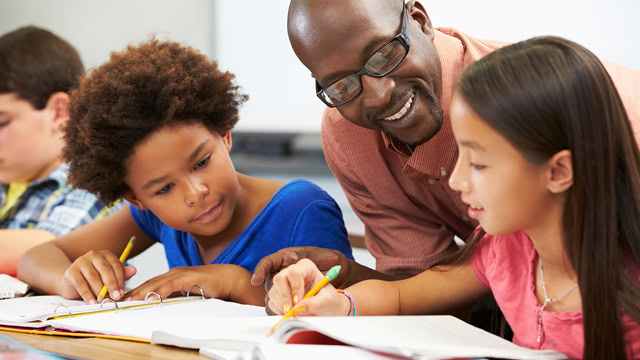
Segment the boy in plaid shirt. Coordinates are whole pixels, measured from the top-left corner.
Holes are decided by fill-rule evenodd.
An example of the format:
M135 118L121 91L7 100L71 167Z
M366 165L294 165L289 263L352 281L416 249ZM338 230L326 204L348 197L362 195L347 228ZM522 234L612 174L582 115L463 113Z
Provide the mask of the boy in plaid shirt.
M68 118L67 106L69 99L68 91L78 85L78 80L84 71L79 55L70 44L46 30L28 26L0 36L0 272L15 276L18 258L31 247L65 234L75 228L107 214L112 209L108 208L93 195L83 190L72 189L66 180L67 166L61 161L62 139L62 130Z

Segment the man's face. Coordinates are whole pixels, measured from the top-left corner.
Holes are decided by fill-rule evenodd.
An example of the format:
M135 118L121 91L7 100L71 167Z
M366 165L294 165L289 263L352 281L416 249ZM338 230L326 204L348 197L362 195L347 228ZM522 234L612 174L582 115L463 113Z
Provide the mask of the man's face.
M396 139L411 145L418 145L427 141L441 129L443 112L440 107L441 87L441 74L440 61L433 44L433 31L427 16L421 5L413 2L408 5L408 33L410 40L410 49L405 59L395 70L381 78L364 75L360 77L362 88L361 93L351 101L337 108L346 119L359 126L384 132ZM400 32L402 11L399 0L395 7L382 2L355 0L335 2L311 2L302 9L292 10L289 19L289 36L294 51L322 88L343 76L359 71L374 52Z

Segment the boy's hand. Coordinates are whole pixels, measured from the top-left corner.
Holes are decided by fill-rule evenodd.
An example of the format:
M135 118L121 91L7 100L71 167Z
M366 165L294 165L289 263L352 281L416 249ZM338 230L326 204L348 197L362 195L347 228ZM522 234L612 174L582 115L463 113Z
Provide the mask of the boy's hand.
M330 283L324 286L315 296L302 300L305 294L324 277L313 262L307 259L302 259L295 264L290 266L283 270L273 277L273 284L268 293L268 307L274 314L283 315L293 306L296 313L303 316L310 315L334 316L347 315L350 308L349 298L337 292L334 286Z
M82 298L87 304L94 304L97 297L105 283L109 291L109 295L112 299L117 300L121 299L124 294L124 282L135 275L136 271L135 267L131 266L124 267L116 256L112 252L105 250L99 251L90 251L76 259L65 271L63 275L58 282L57 287L57 292L66 299L73 299Z
M125 300L143 300L148 292L156 291L164 299L176 295L185 295L193 285L198 285L203 291L206 297L211 297L246 304L264 306L265 289L251 286L250 281L251 273L240 266L228 264L209 264L211 265L176 267L166 273L153 278L127 293ZM200 296L199 290L195 288L191 290L191 295Z

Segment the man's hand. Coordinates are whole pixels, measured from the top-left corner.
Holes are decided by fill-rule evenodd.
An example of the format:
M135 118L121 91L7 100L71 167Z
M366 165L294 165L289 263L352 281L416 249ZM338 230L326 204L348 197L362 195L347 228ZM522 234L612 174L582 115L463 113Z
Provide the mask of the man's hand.
M337 288L342 288L350 285L351 273L354 262L346 258L341 252L334 250L315 247L291 247L280 250L275 253L265 257L257 264L251 279L251 284L258 287L264 283L267 291L271 288L271 277L283 269L292 265L305 258L311 260L322 273L324 273L334 266L339 264L342 268L336 279L332 281L333 286Z

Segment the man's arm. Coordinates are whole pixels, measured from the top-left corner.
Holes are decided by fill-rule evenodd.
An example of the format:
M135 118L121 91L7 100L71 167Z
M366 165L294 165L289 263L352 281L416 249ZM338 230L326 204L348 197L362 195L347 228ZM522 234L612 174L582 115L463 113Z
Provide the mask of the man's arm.
M20 258L23 255L30 249L55 238L55 235L48 231L37 229L5 229L0 231L0 273L8 274L14 277L17 273L17 265Z

